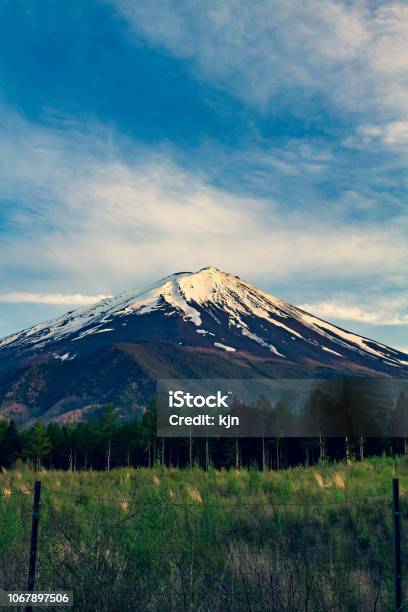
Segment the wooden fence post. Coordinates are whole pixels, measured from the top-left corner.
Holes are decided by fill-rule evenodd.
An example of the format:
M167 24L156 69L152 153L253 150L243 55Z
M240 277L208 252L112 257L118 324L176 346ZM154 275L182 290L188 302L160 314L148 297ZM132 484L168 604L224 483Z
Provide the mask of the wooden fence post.
M402 612L402 600L401 577L401 558L400 525L400 515L399 492L399 480L396 478L393 479L393 521L394 543L394 570L395 592L395 608L396 612Z
M27 584L27 591L30 592L34 591L37 551L38 526L39 522L40 510L41 481L36 480L34 487L34 494L32 518L32 526L30 547L29 564ZM32 612L32 606L26 606L26 612Z

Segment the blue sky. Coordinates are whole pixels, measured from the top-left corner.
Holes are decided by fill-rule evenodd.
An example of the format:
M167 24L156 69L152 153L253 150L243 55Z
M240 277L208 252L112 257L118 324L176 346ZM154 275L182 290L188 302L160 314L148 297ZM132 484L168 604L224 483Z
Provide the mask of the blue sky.
M263 0L210 0L206 2L154 0L142 4L126 0L96 1L14 0L0 5L0 337L106 295L139 286L173 272L213 265L242 276L259 287L345 327L408 351L407 231L408 69L408 6L399 2L312 0L308 2Z

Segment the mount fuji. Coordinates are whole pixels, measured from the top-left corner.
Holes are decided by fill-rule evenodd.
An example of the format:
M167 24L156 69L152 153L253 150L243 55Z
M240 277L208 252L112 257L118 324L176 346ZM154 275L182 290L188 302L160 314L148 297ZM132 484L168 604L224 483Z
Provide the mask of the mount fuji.
M105 299L94 306L73 311L48 323L35 326L0 340L0 416L27 423L39 418L46 420L75 420L95 414L108 402L113 402L125 418L140 411L155 391L155 383L158 378L268 378L334 377L343 374L408 378L408 355L377 342L342 329L260 290L234 275L209 267L195 273L183 272L169 276L152 285Z

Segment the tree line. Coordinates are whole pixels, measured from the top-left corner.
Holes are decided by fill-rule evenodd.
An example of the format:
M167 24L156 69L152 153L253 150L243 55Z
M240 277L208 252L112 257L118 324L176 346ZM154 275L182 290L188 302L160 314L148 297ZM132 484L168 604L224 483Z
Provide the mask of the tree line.
M260 397L258 403L268 410L276 428L281 429L280 435L249 438L157 438L157 403L153 398L141 417L122 423L113 405L107 405L99 417L83 422L65 424L36 422L32 427L26 429L18 428L14 421L0 421L0 467L9 468L18 460L26 462L38 469L42 467L74 471L87 469L106 470L116 467L151 467L156 463L176 467L185 467L196 465L207 468L211 465L218 468L257 466L261 469L281 469L301 464L311 465L320 461L362 459L366 456L382 454L408 453L407 436L394 434L408 427L408 398L402 391L392 411L382 414L382 420L390 426L387 431L392 431L393 435L365 436L363 430L358 431L359 423L367 422L368 411L358 395L353 398L346 386L342 403L353 415L354 420L353 427L342 436L327 436L323 433L315 436L292 437L286 435L283 424L290 422L291 416L290 407L280 401L272 408L265 397ZM309 421L320 427L330 411L330 399L318 388L312 395L305 408Z

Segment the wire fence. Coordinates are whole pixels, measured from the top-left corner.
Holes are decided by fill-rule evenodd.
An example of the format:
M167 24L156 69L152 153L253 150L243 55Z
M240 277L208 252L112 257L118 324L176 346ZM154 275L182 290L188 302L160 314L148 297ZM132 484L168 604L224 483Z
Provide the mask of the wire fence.
M172 499L157 494L151 497L95 495L78 491L62 491L43 485L40 510L36 588L75 590L74 607L79 610L132 610L136 609L185 610L328 610L395 610L395 588L393 538L393 513L390 493L315 501L238 500ZM1 587L8 590L25 588L31 531L33 486L22 489L12 488L0 497L0 539L10 544L0 553L0 571ZM403 527L401 540L402 574L408 569L408 543ZM407 496L402 492L400 514L403 524L408 518Z

